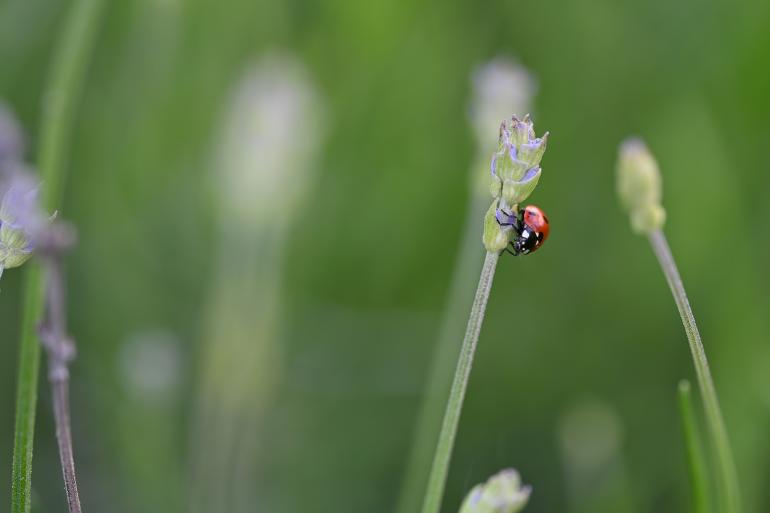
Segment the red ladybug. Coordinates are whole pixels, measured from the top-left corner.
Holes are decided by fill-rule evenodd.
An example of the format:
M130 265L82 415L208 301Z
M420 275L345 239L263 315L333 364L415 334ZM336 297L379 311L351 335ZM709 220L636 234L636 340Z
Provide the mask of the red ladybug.
M533 205L529 205L519 210L518 215L500 210L497 211L496 216L497 222L502 226L511 226L515 234L513 239L510 243L511 248L506 248L507 251L515 256L532 253L542 246L549 234L549 222L547 217L541 209Z

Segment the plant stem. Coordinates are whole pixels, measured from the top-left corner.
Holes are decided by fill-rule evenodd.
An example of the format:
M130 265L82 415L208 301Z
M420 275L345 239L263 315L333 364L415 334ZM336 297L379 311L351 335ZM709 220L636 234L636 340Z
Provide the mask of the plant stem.
M36 261L28 264L34 266L26 271L24 287L24 299L21 332L21 343L19 356L14 445L12 472L12 513L28 513L30 509L31 469L39 367L40 356L40 348L36 337L35 326L40 317L42 309L41 284L41 273Z
M716 454L721 504L720 512L729 513L739 513L741 508L739 483L727 432L703 345L683 284L665 236L660 229L652 231L649 235L650 242L668 282L678 308L690 346L702 399L707 423Z
M75 358L75 344L66 334L66 303L64 283L63 260L64 252L74 244L74 234L68 225L57 222L49 227L44 241L37 241L40 245L36 250L45 267L46 275L45 313L43 322L39 326L39 337L47 353L49 370L48 375L52 391L52 399L56 429L56 433L66 494L70 513L81 513L81 509L74 464L71 430L69 396L69 363Z
M44 92L39 151L37 161L43 184L43 206L48 212L53 212L62 193L64 158L76 103L80 96L86 65L92 49L102 0L78 0L72 7L65 24L51 64L48 84ZM31 263L25 275L23 308L19 357L13 463L12 468L12 513L28 513L30 509L30 497L33 445L40 353L35 324L40 320L43 303L43 294L41 270L37 263Z
M56 425L56 433L67 499L70 513L81 513L81 508L77 483L76 479L72 445L70 413L68 380L50 377L53 397L53 403Z
M474 356L499 256L499 253L487 252L463 341L436 448L422 508L422 513L438 513L441 504L461 411Z
M708 503L707 491L708 487L706 479L707 471L696 420L693 408L690 382L686 380L681 380L678 387L678 403L683 435L685 443L685 448L691 493L692 507L693 513L707 513L710 509Z
M459 248L459 254L454 267L449 294L442 318L441 329L432 357L408 459L403 476L397 504L395 509L396 513L413 513L419 509L427 481L436 441L441 428L442 419L461 345L461 337L464 327L464 315L468 310L475 283L474 275L482 265L483 256L478 249L478 221L488 206L488 194L486 189L472 195Z

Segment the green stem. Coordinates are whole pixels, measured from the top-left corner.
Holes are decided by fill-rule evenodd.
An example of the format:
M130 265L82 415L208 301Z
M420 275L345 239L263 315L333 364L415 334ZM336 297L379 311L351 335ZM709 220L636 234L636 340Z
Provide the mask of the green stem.
M499 253L492 253L488 252L485 259L475 297L468 322L445 412L444 417L435 452L422 509L422 513L438 513L443 495L450 462L465 393L475 352L499 256Z
M78 0L72 7L66 20L51 65L48 84L44 91L39 151L37 161L43 185L43 207L50 212L55 211L62 189L65 154L71 131L74 111L81 93L87 62L92 50L102 0ZM41 318L43 295L41 270L37 263L32 263L25 276L17 390L14 448L12 471L12 513L28 513L30 509L30 500L33 442L40 359L40 348L35 327Z
M487 191L480 191L484 194L473 194L466 219L458 257L453 271L449 295L442 318L441 329L434 351L416 424L411 448L401 483L401 487L395 513L413 513L419 509L429 472L437 438L440 431L444 409L446 404L459 351L464 324L464 315L468 310L475 283L474 275L481 267L483 256L478 247L479 232L478 219L483 216L489 202Z
M41 274L37 262L33 262L25 275L23 308L17 391L14 448L12 470L12 513L29 513L30 507L31 469L36 405L40 354L40 347L36 339L35 327L41 316L42 311Z
M483 257L479 250L479 218L483 216L488 203L488 194L474 194L469 204L458 256L452 275L451 287L441 322L441 330L434 350L414 433L412 444L403 477L395 513L413 513L419 509L429 472L450 388L452 384L452 376L460 349L464 313L468 311L468 307L475 282L474 275L479 271Z
M728 513L740 513L741 507L739 484L735 465L726 429L702 341L680 276L665 236L661 230L655 230L649 234L649 239L670 287L680 314L689 343L701 394L707 423L716 455L721 504L720 512Z
M692 507L693 513L709 513L707 490L707 473L705 459L703 454L692 402L692 398L690 382L686 380L681 380L678 387L678 403L684 440L691 493Z

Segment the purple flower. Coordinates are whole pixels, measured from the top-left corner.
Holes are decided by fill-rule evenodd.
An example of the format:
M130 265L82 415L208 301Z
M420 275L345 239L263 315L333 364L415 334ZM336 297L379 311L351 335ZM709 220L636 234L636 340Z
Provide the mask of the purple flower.
M523 119L519 119L514 115L510 121L505 121L501 124L498 151L493 155L491 163L491 172L493 179L491 190L494 197L502 197L510 205L518 204L529 196L539 180L542 171L539 165L547 145L548 133L539 138L535 136L534 127L528 114Z
M11 173L0 182L0 268L10 268L19 266L28 260L32 253L35 239L41 235L48 223L48 219L40 208L38 202L38 183L31 173L23 169L21 165L17 164Z

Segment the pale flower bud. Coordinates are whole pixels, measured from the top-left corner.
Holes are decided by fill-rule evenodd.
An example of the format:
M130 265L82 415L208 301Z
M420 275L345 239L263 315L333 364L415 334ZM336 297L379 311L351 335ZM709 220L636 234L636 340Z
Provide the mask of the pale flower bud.
M649 233L662 227L665 221L665 211L661 204L662 192L662 181L660 171L656 161L645 144L641 139L631 138L623 142L619 149L616 177L617 191L623 206L629 213L633 230L639 233Z
M505 469L490 478L487 482L474 487L466 497L460 509L460 513L516 513L522 510L527 504L531 491L531 487L527 485L522 485L519 473L514 469Z

